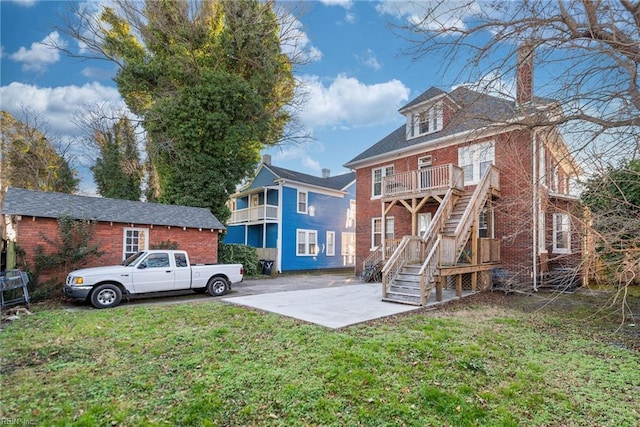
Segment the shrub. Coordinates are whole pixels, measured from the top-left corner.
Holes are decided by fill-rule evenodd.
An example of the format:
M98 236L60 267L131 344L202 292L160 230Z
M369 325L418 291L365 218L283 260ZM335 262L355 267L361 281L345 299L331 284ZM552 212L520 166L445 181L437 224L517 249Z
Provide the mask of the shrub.
M231 264L237 263L242 264L244 268L245 276L254 277L261 274L261 269L260 271L258 256L255 248L246 245L236 244L231 244L219 243L218 256L218 260L220 263Z

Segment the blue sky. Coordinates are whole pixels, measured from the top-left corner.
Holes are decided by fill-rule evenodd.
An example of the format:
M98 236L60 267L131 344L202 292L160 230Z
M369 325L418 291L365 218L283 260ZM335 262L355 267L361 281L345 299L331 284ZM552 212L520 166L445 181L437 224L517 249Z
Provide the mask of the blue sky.
M296 75L311 95L301 114L302 123L314 138L306 144L286 145L268 150L274 165L320 176L322 167L330 169L332 175L349 172L341 166L405 122L397 109L433 85L448 91L452 85L466 83L455 80L456 72L443 72L440 58L428 58L414 63L412 58L402 52L408 45L390 29L390 23L403 24L411 15L410 4L402 2L381 2L327 0L305 3L305 12L295 23L301 42L313 60L296 70ZM92 194L95 186L87 169L90 160L81 155L83 148L77 141L82 134L73 122L78 112L98 103L123 104L113 81L116 67L104 61L73 59L43 45L49 38L73 51L79 51L76 41L55 30L55 25L62 26L59 16L66 13L70 2L24 0L20 1L1 0L1 67L0 96L1 108L20 118L22 109L26 106L48 123L46 134L65 142L70 141L77 155L73 165L81 170L81 193Z

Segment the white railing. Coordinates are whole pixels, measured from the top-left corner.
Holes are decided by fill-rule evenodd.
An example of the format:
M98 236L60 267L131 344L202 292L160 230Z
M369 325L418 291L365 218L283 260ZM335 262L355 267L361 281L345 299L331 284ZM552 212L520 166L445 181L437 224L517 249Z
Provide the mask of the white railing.
M452 164L447 164L423 169L400 173L384 177L382 181L382 197L390 197L410 194L421 193L431 190L454 188L464 189L464 177L463 170L457 166Z
M228 223L231 224L235 223L254 222L269 220L278 220L278 206L274 205L260 205L256 206L232 211L231 216Z

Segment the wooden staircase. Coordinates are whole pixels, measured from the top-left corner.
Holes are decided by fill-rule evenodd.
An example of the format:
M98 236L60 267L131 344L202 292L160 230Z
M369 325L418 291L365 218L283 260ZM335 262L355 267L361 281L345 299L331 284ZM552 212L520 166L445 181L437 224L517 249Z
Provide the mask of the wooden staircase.
M416 241L416 237L406 236L383 268L383 301L414 305L425 305L434 287L441 284L441 267L457 265L464 248L471 236L480 211L494 190L498 190L497 171L491 168L474 191L449 190L434 217L431 225L425 236ZM416 254L421 254L418 260Z
M469 207L469 203L472 197L472 193L467 192L460 196L454 205L453 210L450 215L446 220L444 226L442 230L442 235L455 235L456 230L460 222L463 217L465 212Z

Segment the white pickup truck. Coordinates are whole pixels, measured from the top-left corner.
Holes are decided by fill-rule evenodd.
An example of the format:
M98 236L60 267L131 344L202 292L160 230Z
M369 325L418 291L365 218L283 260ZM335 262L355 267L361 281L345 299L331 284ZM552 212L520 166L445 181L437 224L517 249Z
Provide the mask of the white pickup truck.
M76 270L68 274L64 288L64 295L74 299L85 299L97 308L108 308L117 306L124 296L166 291L189 290L199 293L207 292L213 296L222 296L231 288L231 284L241 282L244 273L242 264L221 264L191 265L186 251L170 250L149 250L136 253L124 261L122 265L88 268Z

